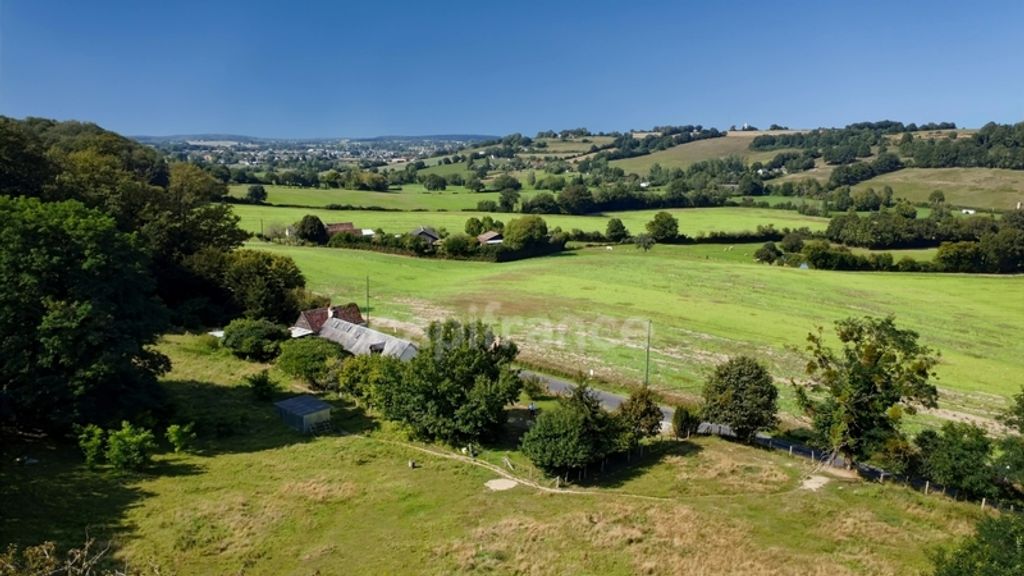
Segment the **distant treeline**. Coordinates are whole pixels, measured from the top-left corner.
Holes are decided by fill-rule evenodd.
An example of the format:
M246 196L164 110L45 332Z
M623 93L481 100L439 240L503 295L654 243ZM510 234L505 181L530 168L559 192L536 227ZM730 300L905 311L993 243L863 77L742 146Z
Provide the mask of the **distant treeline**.
M777 134L766 134L755 137L749 147L754 150L768 150L785 148L816 149L822 150L844 146L856 148L862 146L872 146L880 144L886 136L910 132L957 129L955 123L950 122L930 123L920 125L889 121L853 123L843 128L821 128L804 132Z
M653 128L659 134L651 134L641 138L636 138L630 133L623 134L615 138L611 150L599 153L609 160L628 158L644 155L694 141L725 136L727 134L714 128L706 129L699 125L686 125L682 126L663 126Z
M974 216L961 218L951 216L939 206L934 209L930 218L920 219L889 211L863 216L849 214L832 218L825 235L833 242L876 249L939 247L935 262L938 271L952 272L995 273L1015 274L1024 272L1024 211L1019 210L1008 213L1001 219L982 216ZM840 255L845 263L852 262L850 256Z

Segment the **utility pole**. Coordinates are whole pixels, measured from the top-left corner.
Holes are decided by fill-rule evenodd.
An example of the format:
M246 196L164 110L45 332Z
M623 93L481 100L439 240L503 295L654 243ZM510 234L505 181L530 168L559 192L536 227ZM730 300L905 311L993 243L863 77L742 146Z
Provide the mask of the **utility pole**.
M369 280L369 276L367 274L366 279L365 299L366 303L366 320L368 327L370 323L370 294L369 290L370 288Z
M644 386L646 387L649 383L650 352L651 338L651 320L648 321L647 340L646 350L645 371Z
M264 236L264 229L263 220L261 217L260 222L260 236Z

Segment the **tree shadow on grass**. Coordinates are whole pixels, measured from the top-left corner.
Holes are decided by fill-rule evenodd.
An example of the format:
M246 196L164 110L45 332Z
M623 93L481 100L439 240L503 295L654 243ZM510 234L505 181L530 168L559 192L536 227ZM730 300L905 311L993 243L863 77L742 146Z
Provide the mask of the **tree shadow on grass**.
M600 464L592 466L583 479L570 474L569 480L579 486L591 488L621 488L631 481L647 473L649 469L669 457L694 457L704 449L700 445L686 440L658 439L644 447L642 452L635 450L630 455L620 454L609 457L605 462L603 472Z
M313 440L317 436L302 433L287 426L278 415L273 403L297 395L297 393L280 391L268 400L258 400L247 386L226 386L193 380L164 380L163 385L168 392L172 405L170 421L183 424L192 422L198 438L198 454L210 456L227 453L253 452L284 447ZM365 433L376 429L378 425L363 409L348 401L325 398L320 398L332 406L332 422L335 429L345 433Z
M191 464L162 459L138 473L119 473L107 467L91 469L84 465L81 454L76 447L56 442L51 438L3 439L6 445L0 465L0 500L2 507L0 518L0 542L25 546L38 545L45 541L53 541L62 549L80 547L89 537L101 542L117 538L126 532L123 522L123 513L150 494L138 486L140 481L157 476L184 476L198 473L199 467ZM33 464L16 464L12 454L32 459Z

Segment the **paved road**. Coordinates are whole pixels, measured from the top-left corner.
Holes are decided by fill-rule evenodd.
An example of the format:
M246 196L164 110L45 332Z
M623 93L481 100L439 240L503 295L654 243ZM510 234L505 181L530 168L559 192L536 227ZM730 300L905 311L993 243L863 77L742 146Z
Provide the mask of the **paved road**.
M573 389L575 385L573 382L567 380L528 370L522 370L521 373L528 376L534 376L538 378L546 384L550 392L557 394L567 393ZM593 392L599 399L602 406L611 411L617 409L625 400L627 397L591 388ZM663 427L671 425L674 410L669 407L662 406L661 409L663 416Z
M805 445L781 439L773 438L760 432L755 439L757 443L770 448L789 452L793 455L820 461L827 459L828 455L819 450L815 450ZM545 383L552 393L559 394L569 392L576 384L567 380L528 370L522 370L521 374L535 376ZM623 403L627 397L592 388L593 393L599 398L602 406L609 410L613 410ZM729 427L708 422L702 422L698 429L699 434L709 434L724 436L733 436L732 431ZM674 410L667 406L660 406L663 415L662 426L664 430L671 430L672 420ZM846 464L842 457L837 456L831 465L843 468ZM880 470L865 467L862 471L876 477L880 474Z

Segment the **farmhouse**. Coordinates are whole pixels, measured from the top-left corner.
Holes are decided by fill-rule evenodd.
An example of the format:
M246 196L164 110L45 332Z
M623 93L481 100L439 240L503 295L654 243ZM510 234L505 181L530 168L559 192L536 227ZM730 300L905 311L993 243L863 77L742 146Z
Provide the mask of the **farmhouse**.
M339 233L352 233L350 234L362 233L358 231L352 222L341 222L339 223L329 223L324 225L329 236L332 236Z
M396 358L403 361L408 361L417 355L418 349L413 343L338 318L330 318L323 325L318 334L321 337L332 341L342 346L345 350L354 355L362 355L379 354Z
M501 244L503 241L503 236L501 232L493 231L487 231L477 236L477 239L480 244Z
M329 424L331 417L331 406L325 402L311 395L300 395L275 403L276 410L286 425L302 433L309 433Z
M318 334L326 321L332 318L339 318L355 324L362 325L366 323L357 304L352 302L342 306L331 306L303 311L290 329L293 337L300 337L312 334Z
M412 231L410 235L422 238L433 244L439 241L440 237L436 230L430 227L425 227L421 226Z

